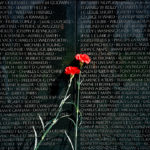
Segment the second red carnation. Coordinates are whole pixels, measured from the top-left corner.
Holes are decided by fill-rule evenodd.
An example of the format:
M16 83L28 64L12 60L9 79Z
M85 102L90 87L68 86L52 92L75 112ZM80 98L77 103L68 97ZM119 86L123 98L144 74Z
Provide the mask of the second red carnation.
M75 56L76 60L78 60L83 63L89 64L91 60L89 56L86 54L78 54Z

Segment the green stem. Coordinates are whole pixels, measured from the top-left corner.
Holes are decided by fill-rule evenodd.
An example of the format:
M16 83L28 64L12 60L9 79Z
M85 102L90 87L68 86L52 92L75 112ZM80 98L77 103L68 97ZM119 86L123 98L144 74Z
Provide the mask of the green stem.
M77 98L77 103L76 107L77 105L76 114L76 119L75 132L75 150L77 150L77 144L78 136L77 138L78 134L78 128L79 114L78 116L79 112L79 102L80 98L79 100L80 88L80 83L81 85L80 80L81 72L79 75L79 80L77 82L78 87Z
M33 150L38 150L38 149L45 137L51 129L56 123L58 120L59 114L61 113L64 102L64 101L66 98L68 94L69 90L71 86L72 80L74 76L71 76L70 78L70 82L69 82L67 90L63 100L61 102L60 107L55 118L54 119L52 123L49 127L44 133L40 141L37 145L35 149Z

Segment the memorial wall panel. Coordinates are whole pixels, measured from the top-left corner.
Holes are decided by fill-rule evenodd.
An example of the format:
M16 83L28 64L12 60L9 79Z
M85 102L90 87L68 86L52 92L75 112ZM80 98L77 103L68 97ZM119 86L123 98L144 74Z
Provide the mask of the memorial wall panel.
M70 66L79 67L79 62L73 57L78 53L90 55L91 63L83 65L81 76L81 81L79 111L79 123L81 124L78 128L78 145L76 150L137 150L150 150L150 144L150 70L150 53L149 48L150 42L150 3L148 0L140 1L98 0L24 0L20 1L16 0L1 0L0 3L0 150L33 150L35 142L35 134L33 127L36 131L39 143L42 135L42 119L44 124L53 122L56 115L61 105L60 104L65 95L69 81L70 76L65 74L65 67ZM43 150L51 149L56 150L71 150L71 144L68 138L69 136L75 146L75 135L74 124L76 117L75 107L72 105L64 105L61 118L57 124L48 133L38 149ZM70 94L69 100L76 103L78 96L78 79L79 75L75 75L72 81L72 85L68 95ZM68 120L66 116L72 117ZM67 131L68 137L65 135Z

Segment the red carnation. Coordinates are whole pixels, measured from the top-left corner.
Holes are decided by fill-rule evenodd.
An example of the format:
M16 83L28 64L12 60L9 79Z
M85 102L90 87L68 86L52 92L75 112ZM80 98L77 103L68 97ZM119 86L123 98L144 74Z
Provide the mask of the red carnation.
M91 61L90 57L86 54L78 54L75 56L76 60L78 60L83 63L89 64L90 60Z
M80 69L79 71L78 67L74 67L71 66L67 67L65 69L65 74L67 74L70 75L68 74L72 75L79 74L80 73Z

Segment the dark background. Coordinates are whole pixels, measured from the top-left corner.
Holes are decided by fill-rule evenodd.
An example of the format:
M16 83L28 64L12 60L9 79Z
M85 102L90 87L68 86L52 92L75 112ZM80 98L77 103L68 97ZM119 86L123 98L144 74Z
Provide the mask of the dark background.
M53 1L47 0L24 0L20 1L14 0L1 0L0 5L0 108L0 150L25 150L33 149L34 143L34 134L32 126L34 126L38 134L42 129L38 114L43 118L45 123L55 116L58 107L67 87L68 78L63 72L66 66L70 64L75 64L73 60L76 53L87 53L91 58L91 63L84 66L81 79L84 81L81 86L80 101L80 108L83 115L83 121L80 130L78 145L78 149L83 150L150 150L150 121L149 116L150 110L149 74L149 60L150 55L149 48L149 27L150 3L148 0L142 1L138 0L128 1L102 1L94 0L88 1L82 0L78 1L68 0L57 0ZM73 141L74 135L74 130L70 120L62 119L49 134L39 149L42 150L52 149L71 150L70 145L63 131L67 130ZM70 90L71 96L70 100L76 100L76 77ZM64 110L68 113L73 113L73 108L65 106Z

